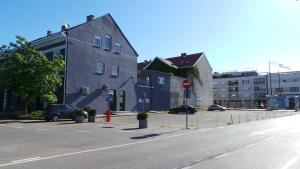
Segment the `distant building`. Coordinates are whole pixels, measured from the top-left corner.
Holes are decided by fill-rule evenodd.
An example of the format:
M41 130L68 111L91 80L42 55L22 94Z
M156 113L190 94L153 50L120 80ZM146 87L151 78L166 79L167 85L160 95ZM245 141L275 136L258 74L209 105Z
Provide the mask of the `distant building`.
M212 69L204 53L197 53L188 55L182 52L181 56L164 59L157 57L151 61L145 61L138 64L138 84L137 88L138 94L138 110L143 110L139 108L145 107L149 110L167 110L184 104L184 89L181 82L185 79L189 79L191 83L191 87L189 91L189 97L187 104L188 104L202 108L206 108L213 103L212 92ZM142 82L146 82L143 86ZM144 93L147 93L145 97ZM145 98L145 103L143 100Z
M256 71L247 71L245 72L237 72L215 73L213 77L214 78L213 83L214 103L222 105L227 107L238 108L265 108L269 107L286 108L293 109L295 104L295 96L300 96L299 88L300 88L300 72L295 72L271 73L272 84L270 85L270 74L263 75L259 75Z
M223 106L235 108L265 108L267 105L267 101L266 96L268 92L267 83L267 77L262 75L258 75L258 73L254 71L250 71L246 72L229 72L218 74L215 73L213 77L214 78L213 83L214 103L219 104Z
M270 76L268 76L268 85L271 89L272 87L272 93L269 89L268 98L271 99L273 95L273 98L271 102L270 100L270 104L274 104L272 105L279 108L283 108L294 109L296 101L296 100L300 101L300 71L289 71L291 72L286 72L272 73L271 75L271 79L272 85L270 85Z

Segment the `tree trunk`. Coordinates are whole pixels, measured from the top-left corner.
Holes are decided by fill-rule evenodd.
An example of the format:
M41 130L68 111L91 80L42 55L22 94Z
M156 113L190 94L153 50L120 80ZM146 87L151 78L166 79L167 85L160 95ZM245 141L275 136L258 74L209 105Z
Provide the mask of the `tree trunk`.
M31 99L25 99L25 115L27 118L28 114L28 107L31 102Z

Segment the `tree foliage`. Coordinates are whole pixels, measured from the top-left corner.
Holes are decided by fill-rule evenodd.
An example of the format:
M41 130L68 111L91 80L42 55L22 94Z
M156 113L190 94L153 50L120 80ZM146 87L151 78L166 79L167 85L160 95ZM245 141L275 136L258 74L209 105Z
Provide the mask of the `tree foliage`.
M61 84L62 86L62 80L58 73L64 69L64 61L62 56L55 56L53 62L47 59L44 54L34 48L31 43L24 38L17 35L15 43L10 43L9 46L2 46L0 49L0 58L5 58L5 67L1 74L1 77L5 85L1 88L5 88L13 92L14 95L22 97L26 101L26 106L34 100L39 99L51 103L55 102L58 99L54 93Z
M155 59L152 64L146 69L153 70L166 73L170 73L176 76L182 77L186 78L191 75L196 78L199 78L199 70L197 66L182 68L175 68L168 65L164 63L158 59Z

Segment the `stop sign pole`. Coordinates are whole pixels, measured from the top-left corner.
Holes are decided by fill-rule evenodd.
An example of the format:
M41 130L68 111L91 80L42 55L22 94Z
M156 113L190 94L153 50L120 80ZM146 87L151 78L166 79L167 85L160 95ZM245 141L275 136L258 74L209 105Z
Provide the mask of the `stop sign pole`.
M185 105L186 115L186 129L188 129L188 110L187 105L188 91L189 87L190 89L190 84L189 80L185 79L187 80L183 80L182 85L184 87L185 91L184 90L185 94L184 96L185 98L185 104L184 107Z

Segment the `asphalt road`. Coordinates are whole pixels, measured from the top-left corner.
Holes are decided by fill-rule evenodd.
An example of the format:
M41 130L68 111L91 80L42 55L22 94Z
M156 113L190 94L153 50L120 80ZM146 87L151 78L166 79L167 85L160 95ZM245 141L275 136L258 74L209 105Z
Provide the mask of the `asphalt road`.
M102 124L88 124L86 123L78 125L67 122L57 125L59 123L15 124L0 124L0 169L16 168L25 169L144 169L189 169L193 168L198 169L300 169L300 116L296 115L278 118L262 120L216 128L197 129L187 130L180 130L172 128L151 128L144 130L137 130L133 126L115 125L111 128Z

